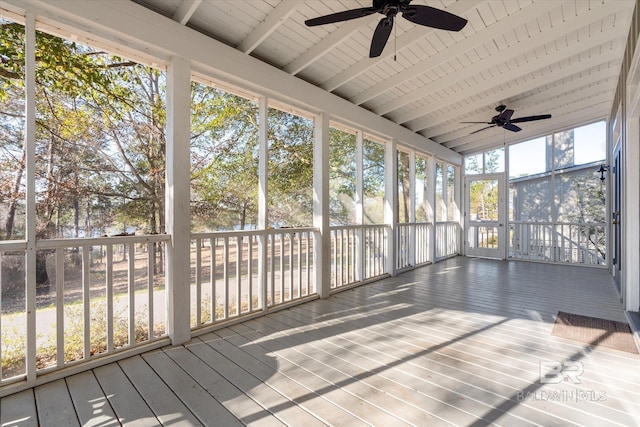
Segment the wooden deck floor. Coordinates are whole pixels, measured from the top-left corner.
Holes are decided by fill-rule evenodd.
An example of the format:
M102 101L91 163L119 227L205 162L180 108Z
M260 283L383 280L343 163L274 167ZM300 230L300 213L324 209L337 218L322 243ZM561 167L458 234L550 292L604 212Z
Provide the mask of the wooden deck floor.
M597 269L475 259L459 257L427 267L199 337L187 345L146 353L1 399L1 426L106 426L197 425L384 426L495 425L513 426L536 425L629 426L640 425L640 356L582 344L550 336L554 318L558 310L626 322L607 272ZM540 382L540 362L560 364L581 383L575 385L570 377L558 384Z

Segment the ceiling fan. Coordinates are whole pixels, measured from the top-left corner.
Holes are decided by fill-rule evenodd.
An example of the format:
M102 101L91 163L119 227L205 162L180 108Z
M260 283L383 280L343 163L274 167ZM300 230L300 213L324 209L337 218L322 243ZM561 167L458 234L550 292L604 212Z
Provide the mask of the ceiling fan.
M467 20L446 11L423 5L410 5L412 0L373 0L372 7L368 7L348 10L306 20L305 24L310 27L355 19L377 13L385 15L379 22L373 36L369 55L370 59L381 55L391 33L396 15L400 12L402 17L413 23L433 28L459 32L466 25Z
M522 117L513 119L511 118L514 113L513 109L507 109L505 105L498 105L495 109L499 114L492 117L490 122L462 122L460 123L475 124L486 124L490 125L470 133L474 134L483 130L498 126L502 127L507 130L514 132L518 132L522 130L520 127L515 125L514 123L520 123L552 118L553 117L549 114Z

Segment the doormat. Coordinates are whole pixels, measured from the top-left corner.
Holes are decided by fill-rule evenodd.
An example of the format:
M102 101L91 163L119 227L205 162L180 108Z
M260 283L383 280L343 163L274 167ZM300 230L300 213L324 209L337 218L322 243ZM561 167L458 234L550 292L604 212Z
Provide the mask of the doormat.
M615 349L621 351L638 354L638 350L635 344L631 330L628 324L620 322L597 318L562 312L558 312L552 332L552 335L567 339L573 340L588 344L593 347L600 346Z

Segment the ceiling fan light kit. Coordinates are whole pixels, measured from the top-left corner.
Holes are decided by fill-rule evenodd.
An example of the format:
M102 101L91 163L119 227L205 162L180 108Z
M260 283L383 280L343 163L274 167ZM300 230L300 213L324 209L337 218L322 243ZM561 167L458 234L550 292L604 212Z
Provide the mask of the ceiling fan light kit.
M322 16L304 21L309 27L346 21L363 17L376 13L386 15L379 22L374 32L370 49L369 57L374 58L380 56L385 47L393 28L395 17L400 13L403 18L415 24L438 29L452 31L461 31L467 23L466 19L443 10L423 5L411 5L411 0L373 0L372 7L353 9Z

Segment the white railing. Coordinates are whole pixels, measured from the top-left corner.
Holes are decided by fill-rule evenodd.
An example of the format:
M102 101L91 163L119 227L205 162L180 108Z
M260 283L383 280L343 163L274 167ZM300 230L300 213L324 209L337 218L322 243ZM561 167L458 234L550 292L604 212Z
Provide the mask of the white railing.
M488 225L477 222L474 223L468 227L467 236L469 248L498 249L499 245L499 234L498 227L494 225Z
M430 242L433 225L430 223L400 223L396 225L396 237L395 241L396 255L396 269L399 271L422 265L431 262L432 258L430 252ZM413 241L416 245L411 245Z
M459 244L460 240L460 223L453 221L448 221L446 222L436 222L435 229L436 249L435 260L437 261L441 259L459 254L460 252Z
M388 231L389 227L385 225L355 225L351 226L331 226L331 271L330 288L334 289L363 282L387 274L386 267Z
M540 222L511 222L509 229L509 258L567 264L575 264L597 266L606 266L606 223L562 223Z
M246 315L309 296L316 292L314 278L314 258L313 254L316 229L308 228L259 230L231 232L197 233L192 235L191 263L192 267L191 302L191 327L197 328L218 322Z
M25 379L29 370L36 373L29 376L32 382L41 374L91 360L162 339L166 336L164 268L166 235L74 239L38 240L35 246L35 291L25 289L25 269L27 248L25 242L1 242L0 247L0 300L2 307L0 358L0 386Z

